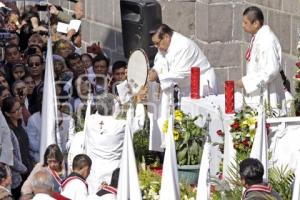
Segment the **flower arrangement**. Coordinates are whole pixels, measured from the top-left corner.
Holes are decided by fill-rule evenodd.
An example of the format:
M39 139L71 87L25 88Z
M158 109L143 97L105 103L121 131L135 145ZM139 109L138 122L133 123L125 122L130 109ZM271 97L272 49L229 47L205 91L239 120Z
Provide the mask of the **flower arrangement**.
M173 131L176 149L177 159L177 163L180 165L196 165L200 163L202 154L202 150L207 132L205 129L201 128L194 123L201 116L192 117L191 115L183 113L181 110L175 110L174 130ZM163 132L167 134L168 126L168 121L165 121L163 128Z
M297 69L296 73L294 77L295 92L294 103L293 101L295 114L296 116L300 116L300 40L297 47L298 53L298 62L294 65L296 65Z
M142 193L142 198L145 200L156 200L160 199L159 193L161 185L161 176L149 170L145 169L140 169L139 172L139 176L140 186ZM192 187L189 185L179 183L180 193L180 199L185 200L195 200L197 192L195 188L196 187Z
M242 110L240 111L235 113L235 116L234 121L231 125L231 129L230 131L232 135L234 148L236 150L237 154L237 158L238 160L242 160L248 157L250 153L253 143L256 130L256 120L257 112L248 106L244 106Z

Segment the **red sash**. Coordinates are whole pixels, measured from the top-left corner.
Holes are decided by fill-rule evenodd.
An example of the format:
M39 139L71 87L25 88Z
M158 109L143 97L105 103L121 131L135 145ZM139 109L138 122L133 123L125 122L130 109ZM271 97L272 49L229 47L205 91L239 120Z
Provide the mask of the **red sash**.
M116 195L117 193L117 189L111 186L105 186L101 189L107 191L108 192Z
M88 190L88 185L85 180L84 180L81 178L77 176L70 176L72 177L68 177L61 185L62 189L64 189L64 188L67 184L68 183L73 180L77 179L81 181L85 184L85 185Z
M251 53L253 45L253 44L255 37L254 35L253 35L250 42L249 46L246 52L245 58L247 59L245 60L249 62L251 58Z
M57 171L52 170L49 168L51 174L57 183L61 186L63 181L56 172Z
M241 199L244 199L248 193L248 192L255 191L259 191L269 193L271 193L272 189L272 188L271 186L257 185L253 185L251 186L247 189L246 190L243 195L243 198Z

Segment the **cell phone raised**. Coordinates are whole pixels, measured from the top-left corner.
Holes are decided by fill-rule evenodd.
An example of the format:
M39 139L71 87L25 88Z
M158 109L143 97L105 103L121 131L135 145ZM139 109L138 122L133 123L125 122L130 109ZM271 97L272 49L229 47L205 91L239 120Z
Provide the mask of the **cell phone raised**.
M44 4L46 5L36 4L35 7L36 7L38 11L47 11L48 9L48 5Z
M35 8L36 7L38 11L45 11L49 10L49 5L45 4L35 4ZM63 11L63 8L61 6L55 5L53 6L55 6L57 10L62 11Z
M74 3L77 3L79 1L77 0L67 0Z

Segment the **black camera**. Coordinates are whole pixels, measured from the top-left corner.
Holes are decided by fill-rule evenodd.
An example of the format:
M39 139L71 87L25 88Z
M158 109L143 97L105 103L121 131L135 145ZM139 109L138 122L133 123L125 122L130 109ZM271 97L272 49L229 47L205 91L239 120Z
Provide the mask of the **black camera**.
M36 4L35 7L36 7L38 11L48 11L50 6L51 5L43 4ZM62 11L63 11L63 8L61 6L55 5L53 6L55 6L57 10Z

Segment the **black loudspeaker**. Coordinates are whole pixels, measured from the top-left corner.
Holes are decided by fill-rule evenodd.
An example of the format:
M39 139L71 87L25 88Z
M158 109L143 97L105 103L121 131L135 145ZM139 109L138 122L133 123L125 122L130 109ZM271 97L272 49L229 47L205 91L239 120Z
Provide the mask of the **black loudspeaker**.
M122 28L123 44L125 57L129 59L131 52L138 48L143 49L146 53L150 62L150 64L153 63L154 58L157 52L157 50L154 46L151 39L150 31L154 29L157 25L162 23L162 19L161 6L157 1L153 0L121 0L120 2L121 14Z

